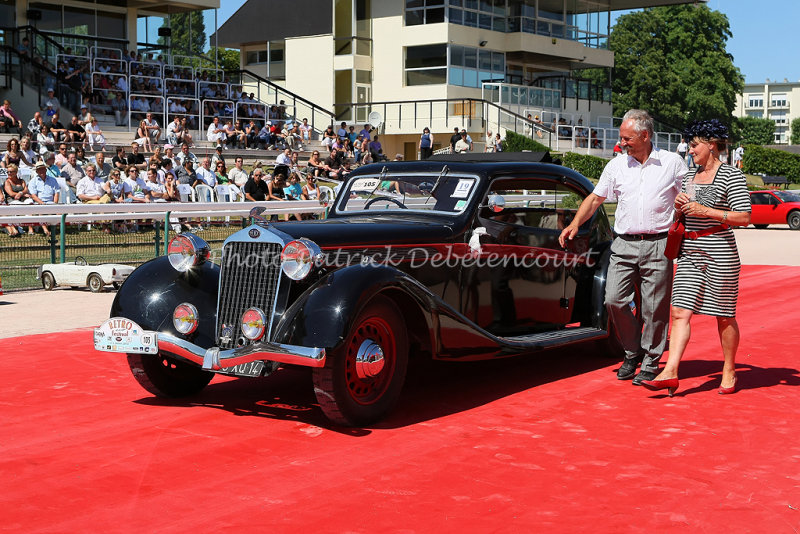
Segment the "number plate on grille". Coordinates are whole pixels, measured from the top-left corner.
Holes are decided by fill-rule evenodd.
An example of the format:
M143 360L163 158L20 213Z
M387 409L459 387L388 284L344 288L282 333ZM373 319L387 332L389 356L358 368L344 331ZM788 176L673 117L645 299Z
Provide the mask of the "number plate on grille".
M218 372L222 374L247 377L260 377L264 368L264 361L259 360L240 364L233 367L224 369Z

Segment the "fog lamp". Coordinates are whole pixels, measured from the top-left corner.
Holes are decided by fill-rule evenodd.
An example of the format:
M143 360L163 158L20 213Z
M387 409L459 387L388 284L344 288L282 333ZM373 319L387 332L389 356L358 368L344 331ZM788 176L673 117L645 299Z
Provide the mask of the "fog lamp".
M261 339L264 335L266 330L266 314L261 310L257 308L250 308L244 312L241 321L241 328L242 332L247 339L254 341Z
M198 313L196 308L192 304L186 303L181 303L173 310L173 324L176 330L183 335L187 335L193 333L196 329L198 325Z

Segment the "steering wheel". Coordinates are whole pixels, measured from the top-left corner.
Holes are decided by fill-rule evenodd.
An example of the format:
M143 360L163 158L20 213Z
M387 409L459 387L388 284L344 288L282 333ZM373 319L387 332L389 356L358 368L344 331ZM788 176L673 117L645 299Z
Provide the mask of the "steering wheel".
M379 196L370 200L365 204L364 209L367 210L376 202L382 200L392 202L398 206L402 209L409 209L402 202L394 198L386 196Z
M75 261L75 265L80 266L84 266L89 265L83 256L76 256Z

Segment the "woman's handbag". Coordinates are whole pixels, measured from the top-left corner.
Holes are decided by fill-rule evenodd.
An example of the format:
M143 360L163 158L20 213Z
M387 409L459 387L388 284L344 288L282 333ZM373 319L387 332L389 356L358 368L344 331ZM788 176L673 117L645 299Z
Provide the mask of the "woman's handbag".
M682 214L672 225L669 229L664 254L669 259L676 259L679 254L684 238L692 239L693 240L713 234L731 228L726 224L715 225L715 226L698 231L691 231L687 232L685 228L684 217Z
M682 214L672 225L669 229L664 254L668 259L675 259L678 257L685 233L684 218Z

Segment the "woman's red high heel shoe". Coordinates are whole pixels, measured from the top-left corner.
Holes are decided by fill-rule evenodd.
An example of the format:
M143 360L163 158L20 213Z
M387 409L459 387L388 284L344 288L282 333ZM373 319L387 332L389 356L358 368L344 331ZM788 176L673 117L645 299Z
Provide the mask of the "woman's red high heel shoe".
M671 379L651 380L645 380L640 383L648 389L653 391L657 391L667 389L671 398L679 386L679 378L669 378Z
M734 377L734 379L733 384L729 387L724 387L720 386L718 392L718 393L722 395L731 394L735 393L736 389L737 377Z

